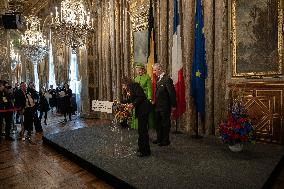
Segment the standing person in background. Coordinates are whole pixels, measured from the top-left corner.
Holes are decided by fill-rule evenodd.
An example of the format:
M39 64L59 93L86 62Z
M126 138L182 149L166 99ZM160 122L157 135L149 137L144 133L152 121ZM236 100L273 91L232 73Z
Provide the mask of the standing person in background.
M17 83L16 82L13 89L13 93L15 93L19 88L19 84Z
M46 93L46 92L44 88L42 88L39 94L40 98L39 103L40 116L39 117L40 121L41 121L43 114L44 113L45 113L44 118L44 124L47 125L46 121L47 119L47 113L50 109L48 101L45 95Z
M65 94L63 98L63 102L64 106L62 106L62 112L64 115L64 121L67 122L67 117L66 119L67 114L69 115L69 119L71 122L72 118L71 120L72 109L71 105L72 91L69 87L68 83L66 83L64 84L64 88L63 90Z
M12 141L14 140L10 135L11 126L12 122L14 107L12 97L9 93L8 91L9 89L7 85L5 87L6 82L1 80L0 83L0 131L2 131L3 119L5 119L5 139L8 140Z
M152 101L152 97L153 93L152 88L152 82L150 77L146 72L145 65L141 63L137 63L135 66L136 76L134 81L139 84L142 88L147 98L151 103ZM138 120L139 119L135 118L135 110L133 110L131 125L131 128L137 129L138 127ZM154 114L151 112L149 116L149 125L148 123L149 128L155 128L154 125Z
M56 89L55 88L56 96L56 109L57 111L56 112L60 114L63 113L61 109L62 105L62 103L60 93L63 89L61 89L61 87L59 83L58 82Z
M17 110L17 114L19 115L21 127L20 138L24 139L24 114L26 103L26 84L25 82L21 82L20 85L20 89L16 90L14 95L15 101L15 107Z
M49 98L49 103L52 113L53 113L54 106L56 109L57 105L57 99L55 98L57 98L56 94L56 90L54 88L53 90L53 85L50 85L50 90L49 88L48 92L51 96L51 98Z
M155 144L159 144L159 146L166 146L170 144L169 134L171 125L171 119L170 121L171 114L176 108L176 95L175 90L172 79L167 75L166 75L164 67L160 64L157 63L153 65L153 74L154 74L158 77L157 80L155 99L155 114L157 138L153 143Z
M19 84L17 83L15 83L15 85L13 89L13 96L15 96L17 90L18 92L19 89ZM15 117L15 120L17 124L20 124L20 119L19 121L20 118L20 116L17 110Z
M43 130L42 127L41 123L39 119L37 109L38 111L39 105L39 93L35 90L35 86L33 82L30 82L28 87L27 90L27 94L29 94L35 105L34 106L30 106L31 109L32 107L33 115L33 122L35 127L36 133L42 133Z

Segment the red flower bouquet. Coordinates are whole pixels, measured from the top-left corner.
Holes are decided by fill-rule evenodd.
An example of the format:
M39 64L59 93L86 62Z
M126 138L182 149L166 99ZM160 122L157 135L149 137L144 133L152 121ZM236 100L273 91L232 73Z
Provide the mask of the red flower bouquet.
M228 143L229 145L233 145L238 143L249 142L253 143L255 142L254 131L253 127L250 121L249 120L244 108L241 102L234 102L233 106L231 107L230 112L227 118L224 122L219 125L219 132L224 143Z

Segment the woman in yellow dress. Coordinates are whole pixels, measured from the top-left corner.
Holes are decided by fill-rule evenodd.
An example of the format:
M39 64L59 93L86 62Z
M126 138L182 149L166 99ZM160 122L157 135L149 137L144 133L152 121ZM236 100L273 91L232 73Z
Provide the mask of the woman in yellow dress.
M153 90L152 89L152 82L150 77L146 72L146 70L144 64L140 63L139 63L135 65L135 69L136 73L135 82L140 84L148 100L152 101ZM136 129L138 128L138 119L135 118L135 114L134 109L132 115L131 128ZM154 115L152 111L149 116L149 128L155 128L154 125Z

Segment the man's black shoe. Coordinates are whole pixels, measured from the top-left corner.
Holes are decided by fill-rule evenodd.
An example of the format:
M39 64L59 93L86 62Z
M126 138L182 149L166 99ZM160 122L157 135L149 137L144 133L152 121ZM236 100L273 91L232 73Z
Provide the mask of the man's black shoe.
M155 144L159 144L160 142L157 140L155 140L151 143Z
M11 141L15 141L14 140L13 138L9 136L5 136L5 140Z
M157 144L160 146L166 146L170 145L170 142L166 142L168 143L163 143Z
M144 153L146 154L139 152L137 154L138 157L144 157L152 155L150 154L152 153Z

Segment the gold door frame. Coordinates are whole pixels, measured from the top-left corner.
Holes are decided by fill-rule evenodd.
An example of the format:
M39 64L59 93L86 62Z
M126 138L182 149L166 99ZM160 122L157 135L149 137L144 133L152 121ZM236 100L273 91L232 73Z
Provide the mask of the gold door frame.
M231 41L230 48L231 54L230 52L232 67L232 76L235 77L240 77L261 76L270 76L270 77L283 74L282 72L283 62L283 12L283 8L282 1L278 0L278 9L277 7L278 15L278 59L277 63L278 69L277 71L266 71L246 72L237 72L237 29L236 24L237 20L236 15L236 4L237 0L233 0L229 1L230 5L229 13L230 19L229 17L230 35L229 33Z

